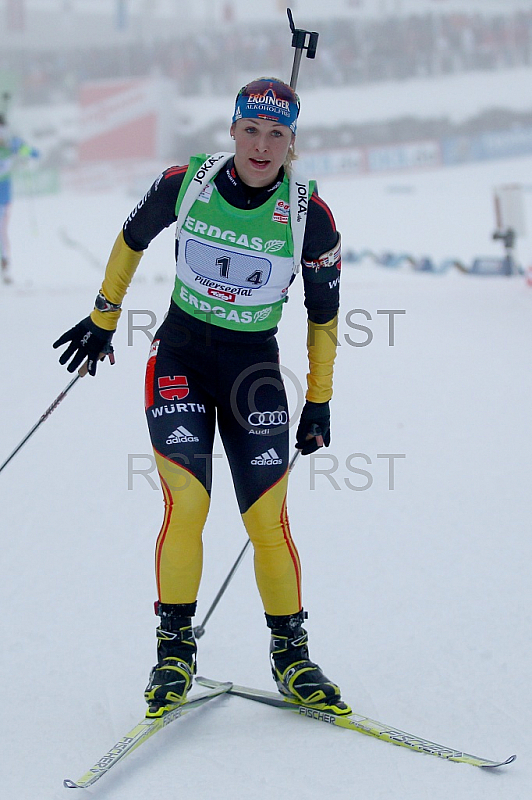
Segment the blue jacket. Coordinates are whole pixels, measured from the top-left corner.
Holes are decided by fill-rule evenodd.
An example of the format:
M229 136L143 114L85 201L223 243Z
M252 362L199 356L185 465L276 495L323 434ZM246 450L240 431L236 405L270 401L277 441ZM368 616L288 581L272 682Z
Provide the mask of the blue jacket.
M27 144L18 136L9 135L5 138L0 138L0 205L5 205L10 203L12 198L12 172L14 163L17 156L26 157L37 158L39 155L38 151Z

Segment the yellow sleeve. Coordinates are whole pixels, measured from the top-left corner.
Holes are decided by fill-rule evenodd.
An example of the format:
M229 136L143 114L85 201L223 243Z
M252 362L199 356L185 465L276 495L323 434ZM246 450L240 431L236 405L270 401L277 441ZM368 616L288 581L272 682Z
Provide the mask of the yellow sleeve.
M333 369L337 347L337 339L338 315L325 324L318 324L308 320L307 346L310 371L307 375L307 387L306 399L312 402L320 403L328 401L332 397Z
M126 243L121 230L115 242L109 257L101 290L107 300L114 304L120 304L123 300L144 251L134 251ZM121 312L120 310L102 312L94 308L90 316L93 322L104 330L115 331Z

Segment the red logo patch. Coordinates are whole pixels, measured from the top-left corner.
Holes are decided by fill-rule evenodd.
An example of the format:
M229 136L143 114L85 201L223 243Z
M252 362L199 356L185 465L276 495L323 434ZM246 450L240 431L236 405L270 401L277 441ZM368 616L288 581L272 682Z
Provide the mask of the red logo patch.
M272 218L273 221L278 222L282 224L288 224L289 218L290 208L289 204L281 200L278 200L275 207Z
M186 376L165 376L158 379L159 394L166 400L172 401L175 400L182 400L189 394L188 381Z
M212 296L224 301L229 302L235 302L236 295L232 293L217 289L209 288L208 291L209 296Z

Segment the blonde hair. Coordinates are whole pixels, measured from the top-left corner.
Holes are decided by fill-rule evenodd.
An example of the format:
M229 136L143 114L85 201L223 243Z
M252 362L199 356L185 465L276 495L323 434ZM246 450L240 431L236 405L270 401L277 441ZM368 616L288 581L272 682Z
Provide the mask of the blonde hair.
M283 166L286 173L290 178L293 162L298 159L298 155L295 151L294 141L292 140L288 151L287 156L283 165Z

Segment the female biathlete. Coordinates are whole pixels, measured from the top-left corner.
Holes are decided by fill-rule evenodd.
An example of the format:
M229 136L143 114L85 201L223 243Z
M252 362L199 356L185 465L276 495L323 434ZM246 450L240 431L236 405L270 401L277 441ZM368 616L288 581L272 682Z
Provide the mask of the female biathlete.
M194 156L186 166L171 167L160 175L125 223L113 247L93 312L56 341L53 346L69 345L59 359L73 373L86 357L89 374L95 375L98 360L106 352L114 361L110 342L120 316L122 301L144 250L163 229L176 222L176 278L169 311L154 338L147 363L145 395L147 419L164 496L165 516L156 544L157 613L161 619L157 632L158 659L145 692L149 716L158 716L185 699L196 669L196 645L192 623L202 571L202 534L210 502L213 439L217 425L230 466L240 511L253 547L256 580L271 633L271 666L279 691L290 700L337 713L349 713L338 688L309 657L302 602L300 561L290 530L286 505L289 452L288 405L280 371L278 347L275 335L290 285L301 265L308 318L307 342L310 367L306 400L297 429L296 444L303 456L330 442L330 403L339 299L340 239L330 209L317 194L315 184L299 179L292 163L299 99L289 86L275 78L253 80L238 93L231 129L236 152Z

